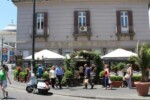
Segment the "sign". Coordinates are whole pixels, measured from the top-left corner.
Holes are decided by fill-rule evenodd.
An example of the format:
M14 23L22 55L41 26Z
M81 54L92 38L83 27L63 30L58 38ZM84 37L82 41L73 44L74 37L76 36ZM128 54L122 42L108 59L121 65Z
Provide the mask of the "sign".
M3 48L3 53L7 53L8 51L8 49L7 48Z
M8 56L6 55L1 56L3 57L3 61L7 62L8 58Z
M11 51L9 52L11 57L12 56L14 55L14 51Z
M14 61L14 56L10 56L10 61Z

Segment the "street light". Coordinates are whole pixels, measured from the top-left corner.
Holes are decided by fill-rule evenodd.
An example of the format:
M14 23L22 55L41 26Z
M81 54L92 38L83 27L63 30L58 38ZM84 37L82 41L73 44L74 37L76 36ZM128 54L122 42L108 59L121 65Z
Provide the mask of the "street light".
M35 67L35 60L34 56L35 48L35 4L36 0L33 0L33 21L32 25L33 23L32 27L33 25L32 29L33 33L32 38L32 55L31 68L31 73L33 73L33 67ZM35 73L35 72L34 71L34 73Z

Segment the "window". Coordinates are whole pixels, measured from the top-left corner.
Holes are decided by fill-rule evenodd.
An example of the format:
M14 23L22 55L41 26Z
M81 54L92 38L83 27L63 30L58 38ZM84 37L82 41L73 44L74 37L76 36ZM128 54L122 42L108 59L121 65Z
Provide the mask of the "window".
M47 13L43 12L38 12L40 13L36 13L36 22L35 20L36 24L35 27L36 25L36 35L42 35L47 34L47 30L46 32L47 28Z
M37 16L37 34L43 34L44 28L43 23L44 25L44 13L38 13Z
M123 33L127 33L129 29L128 18L128 12L126 11L122 11L121 10L120 15L121 29L122 34Z
M90 11L75 11L74 14L74 27L75 31L80 31L81 26L83 30L84 31L86 32L87 31L90 26ZM86 27L86 28L85 29L85 27ZM85 31L85 30L86 30L86 31Z
M86 12L78 12L78 25L79 27L84 26L86 26Z
M132 15L132 11L124 10L120 10L122 11L118 11L116 12L116 16L117 20L116 18L117 24L116 22L117 26L117 33L121 33L125 34L128 33L133 32L133 22Z

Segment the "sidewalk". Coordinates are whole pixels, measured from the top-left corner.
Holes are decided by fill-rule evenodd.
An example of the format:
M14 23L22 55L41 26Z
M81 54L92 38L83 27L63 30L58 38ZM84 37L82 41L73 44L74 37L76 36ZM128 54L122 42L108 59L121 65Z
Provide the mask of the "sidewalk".
M148 96L144 97L140 96L137 95L136 89L120 88L114 88L111 90L103 90L105 89L101 88L101 85L96 85L95 84L94 89L90 89L90 87L89 85L89 89L83 89L83 86L72 87L66 88L68 87L63 87L63 89L50 89L49 93L50 92L54 93L53 94L66 96L77 97L85 98L98 99L103 99L120 100L150 100L150 95ZM12 85L9 85L8 83L8 87L20 89L25 90L26 86L26 83L23 83L17 82L12 79L13 77L11 76ZM150 94L150 92L148 93Z

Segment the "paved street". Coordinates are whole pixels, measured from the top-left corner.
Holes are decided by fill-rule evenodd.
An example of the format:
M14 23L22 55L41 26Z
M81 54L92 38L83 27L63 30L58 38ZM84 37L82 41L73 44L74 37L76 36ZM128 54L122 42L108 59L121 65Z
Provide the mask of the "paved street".
M12 79L12 83L10 86L8 83L8 89L10 90L10 94L12 98L16 98L18 100L22 100L26 99L27 100L31 100L31 96L32 98L32 100L42 100L39 98L44 98L46 100L49 98L57 100L76 100L108 100L112 99L110 100L150 100L150 95L143 97L142 96L138 96L135 87L134 89L122 88L113 88L113 90L103 90L105 89L101 88L101 85L96 85L95 84L94 89L90 89L90 87L87 89L83 89L83 86L72 87L66 88L68 87L63 87L63 89L50 89L49 94L50 95L43 96L45 95L29 94L25 91L26 83L21 83L13 80L13 76L11 75L10 74L11 81ZM150 94L150 92L148 93Z
M73 97L58 95L54 94L50 92L49 93L48 95L42 95L30 93L27 93L26 91L19 89L10 88L8 89L9 91L9 98L6 100L14 100L12 99L17 100L99 100L97 99L90 99L77 97ZM2 93L0 90L0 100L2 97ZM105 100L103 99L98 99L101 100Z

